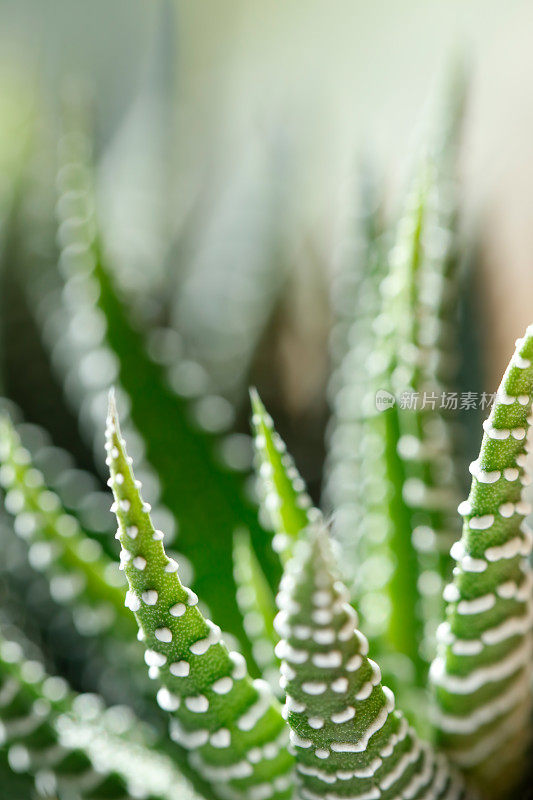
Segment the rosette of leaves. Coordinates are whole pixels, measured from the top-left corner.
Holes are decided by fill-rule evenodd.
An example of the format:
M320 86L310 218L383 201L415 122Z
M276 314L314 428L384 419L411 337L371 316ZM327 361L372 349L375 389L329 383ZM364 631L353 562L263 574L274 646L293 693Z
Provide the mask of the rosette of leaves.
M61 800L147 795L172 800L191 791L177 776L183 772L207 800L321 800L426 800L467 797L463 776L486 796L515 796L524 773L531 722L531 626L530 537L522 522L529 509L521 497L531 401L531 330L519 344L485 431L480 457L472 466L473 491L460 510L466 520L462 540L451 549L457 567L444 595L448 607L431 676L437 703L435 749L421 736L426 714L406 697L415 688L425 703L426 664L440 602L437 583L447 574L450 489L449 451L454 437L432 418L402 406L378 413L355 404L355 439L337 437L348 451L362 433L358 462L363 480L356 488L364 536L375 539L376 549L341 548L337 555L350 586L362 587L350 597L338 577L323 519L256 392L251 395L262 522L244 492L248 442L231 431L232 410L201 365L182 356L176 331L144 328L148 317L132 322L130 301L115 287L115 271L100 237L94 197L90 139L79 119L71 119L60 148L58 217L59 269L44 259L16 274L24 309L12 351L32 323L46 345L39 360L54 366L102 470L102 409L113 381L125 422L123 439L113 405L107 430L107 457L121 552L122 577L114 563L116 541L92 523L80 495L102 493L96 478L75 470L73 494L64 453L55 448L61 467L44 457L39 431L3 418L0 427L0 478L5 494L1 549L28 555L24 568L12 576L7 559L2 572L2 630L19 640L18 624L44 648L48 667L110 696L110 676L153 729L130 717L134 731L105 727L110 718L99 702L67 693L56 702L43 669L0 645L0 772L6 792L26 800L34 787ZM373 301L383 304L373 333L378 348L364 381L373 402L378 387L393 393L435 391L451 379L445 324L452 316L456 288L455 209L442 187L454 158L436 156L420 171L410 193L390 260L371 262L388 273L380 291L370 274ZM11 380L35 380L33 409L48 403L62 405L37 372L18 356L10 361ZM341 348L349 349L337 378L350 378L366 364L348 355L353 344L343 320ZM171 782L142 785L136 771L149 762ZM79 444L60 413L54 431L62 443ZM69 632L71 653L59 652L56 623ZM279 595L278 637L274 624L276 589L283 568L285 572ZM386 684L393 669L398 687L398 708ZM340 405L349 415L353 394L346 392ZM125 437L135 459L137 480L125 449ZM155 509L141 498L139 477ZM33 241L43 232L32 216ZM281 686L272 686L281 660ZM29 204L22 204L21 219L29 220ZM13 193L2 206L11 215ZM432 608L422 602L432 587Z
M172 738L190 751L190 764L206 780L217 797L289 798L293 791L293 761L287 750L287 728L267 683L249 680L242 657L227 650L218 628L200 614L197 596L180 583L177 563L166 555L161 536L151 525L149 505L142 499L119 427L115 405L111 397L107 436L108 459L122 548L122 562L129 584L127 603L136 615L152 678L161 684L157 702L171 714L170 731ZM356 616L347 602L346 592L333 575L325 532L311 537L310 555L292 561L303 568L302 595L290 568L281 586L278 624L285 638L277 649L282 662L282 688L290 693L286 707L299 775L307 776L301 796L310 800L321 797L396 797L399 789L405 797L460 798L468 796L459 776L449 771L443 759L434 756L428 745L422 745L395 709L392 693L381 688L379 667L366 658L368 643L355 629ZM312 739L302 737L302 726L291 715L307 712ZM314 746L312 758L302 758L299 753ZM325 769L316 767L331 758ZM342 786L343 795L333 791Z

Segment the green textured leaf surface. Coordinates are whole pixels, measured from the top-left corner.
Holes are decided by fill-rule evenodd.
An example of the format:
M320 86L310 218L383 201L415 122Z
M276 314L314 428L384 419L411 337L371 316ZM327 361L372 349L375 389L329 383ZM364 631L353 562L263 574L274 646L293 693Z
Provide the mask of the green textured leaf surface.
M479 457L471 464L472 486L469 497L459 508L464 520L462 539L451 549L456 565L453 582L446 587L444 596L447 603L446 621L439 630L439 653L432 666L431 675L438 706L436 721L439 742L459 766L472 774L488 796L502 796L516 785L524 771L525 750L531 735L532 608L531 533L523 521L532 509L523 499L523 488L529 481L525 468L533 386L533 331L530 326L517 346L499 388L491 414L484 424L484 434Z
M278 629L283 638L278 651L282 661L282 673L287 693L285 711L291 730L291 743L296 755L301 797L305 800L352 798L371 800L399 798L452 798L467 797L460 778L448 770L442 758L435 756L428 745L422 743L395 707L394 694L381 684L381 673L377 664L368 658L368 641L357 629L357 616L348 601L349 593L337 577L326 532L319 528L311 534L311 542L302 542L296 558L289 564L283 578L279 601Z
M116 632L118 636L127 637L132 631L131 618L124 607L122 583L113 562L105 556L99 543L85 535L74 517L66 513L57 495L45 487L42 473L33 466L30 454L21 444L19 436L8 417L4 415L0 421L0 459L1 465L0 480L6 492L4 503L7 511L15 517L14 527L19 536L28 542L30 563L38 570L46 572L49 578L56 586L55 594L60 597L63 588L63 600L93 610L95 615L101 615L101 628L106 629L120 619Z
M123 583L113 561L105 555L99 543L85 535L76 519L65 511L58 496L45 486L42 473L34 467L29 451L22 446L17 431L5 414L0 421L0 481L6 493L4 502L7 510L14 518L14 531L28 543L30 563L35 569L46 572L56 598L80 608L79 621L83 628L81 609L84 609L87 626L91 624L89 618L92 614L92 633L108 629L112 624L117 637L129 638L133 631L131 617L125 608Z
M161 681L162 687L158 694L158 703L172 714L171 736L182 746L191 751L190 764L211 783L214 794L222 798L229 795L253 800L270 797L281 800L292 795L292 760L286 749L286 729L277 703L265 681L250 681L243 657L227 649L218 627L204 617L198 607L198 598L191 590L183 586L178 576L178 564L166 555L162 540L164 535L154 529L150 517L150 507L142 499L125 452L113 402L108 420L107 439L108 458L122 545L121 562L130 586L127 602L136 615L146 652L145 657L153 678Z

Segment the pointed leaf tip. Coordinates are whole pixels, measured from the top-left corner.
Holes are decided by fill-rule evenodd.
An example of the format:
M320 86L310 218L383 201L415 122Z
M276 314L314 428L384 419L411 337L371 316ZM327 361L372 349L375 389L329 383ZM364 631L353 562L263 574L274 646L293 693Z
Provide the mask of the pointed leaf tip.
M265 515L269 519L275 534L272 544L274 549L285 562L291 555L294 543L311 522L323 519L320 511L314 507L304 482L287 450L286 446L274 427L273 421L257 394L251 394L253 411L252 424L256 457L256 468L261 496L261 502Z
M263 404L257 389L254 385L249 388L249 394L253 413L261 415L265 413L265 408Z
M108 425L112 425L115 429L119 430L119 420L117 407L116 402L116 394L114 386L109 389L108 396L108 410L107 421Z

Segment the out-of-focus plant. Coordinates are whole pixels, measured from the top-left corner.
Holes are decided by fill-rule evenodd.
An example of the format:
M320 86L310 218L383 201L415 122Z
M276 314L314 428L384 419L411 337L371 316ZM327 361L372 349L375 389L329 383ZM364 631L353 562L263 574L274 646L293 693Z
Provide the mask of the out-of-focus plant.
M283 250L283 225L286 201L283 190L287 164L281 143L274 141L267 146L257 143L252 144L233 173L230 186L222 194L213 212L212 218L189 264L178 296L175 318L176 327L183 333L185 351L205 368L216 388L225 396L238 401L258 342L268 323L286 274L286 256Z
M333 371L330 389L334 414L330 423L328 467L325 488L330 507L335 511L334 528L348 563L348 580L353 581L352 598L363 614L372 644L382 655L384 669L395 688L425 684L428 663L434 652L435 631L443 610L442 589L451 572L449 551L458 534L455 511L460 495L450 417L445 407L446 390L457 390L457 354L455 332L462 279L458 241L457 162L465 93L464 74L457 72L449 91L443 121L415 174L393 243L383 224L383 210L374 186L367 178L357 225L356 246L347 250L334 285L339 320L332 333ZM386 415L382 413L392 400L392 407ZM402 673L411 678L397 682Z

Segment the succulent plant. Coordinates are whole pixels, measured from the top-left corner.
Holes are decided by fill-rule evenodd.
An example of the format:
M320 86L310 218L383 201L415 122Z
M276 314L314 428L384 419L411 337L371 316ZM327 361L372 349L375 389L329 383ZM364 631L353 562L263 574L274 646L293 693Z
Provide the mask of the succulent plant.
M456 421L444 401L458 392L455 322L462 288L454 173L462 99L415 169L396 225L373 200L362 214L364 231L347 273L338 277L328 458L322 511L255 388L251 390L251 438L237 416L247 401L242 385L252 381L254 352L272 312L285 274L278 244L279 197L265 181L242 239L247 248L233 275L230 255L211 285L221 239L233 238L243 219L232 205L199 241L197 272L186 272L175 294L160 263L155 281L126 279L141 263L121 233L110 245L101 221L90 126L83 108L69 100L59 145L55 223L49 183L25 149L0 196L3 298L0 482L3 492L0 531L0 778L9 798L178 800L456 800L517 797L530 778L532 602L526 461L533 389L533 328L520 339L485 425L479 458L470 465L472 493L455 514L465 470L459 465ZM145 244L156 229L165 259L172 247L153 220L138 235ZM101 518L107 480L118 528ZM199 320L205 282L217 313ZM243 291L218 307L233 278Z

